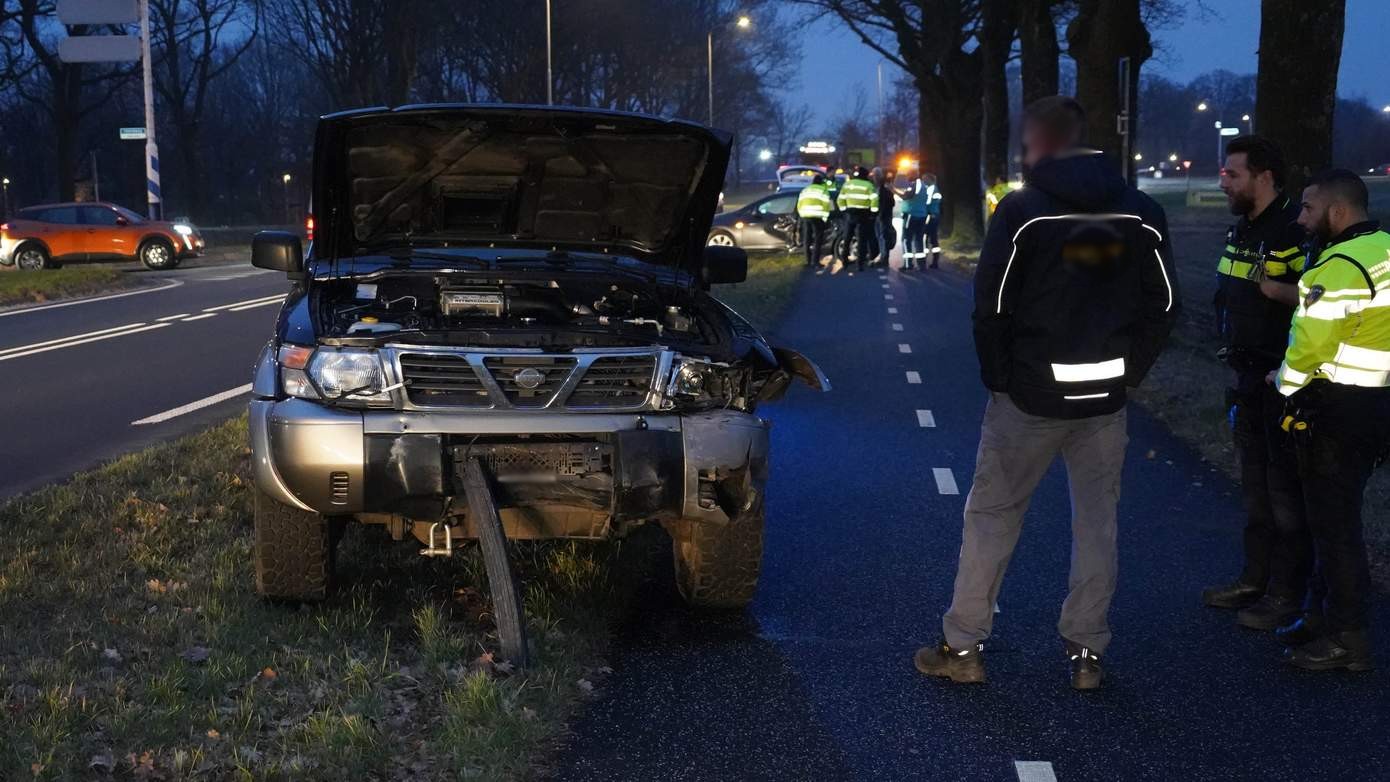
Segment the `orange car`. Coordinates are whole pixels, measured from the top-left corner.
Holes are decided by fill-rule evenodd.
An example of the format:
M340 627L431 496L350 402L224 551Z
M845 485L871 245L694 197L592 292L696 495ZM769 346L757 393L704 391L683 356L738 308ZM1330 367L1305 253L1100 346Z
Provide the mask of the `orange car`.
M186 258L201 255L205 245L198 231L188 224L148 220L129 210L113 204L88 202L46 205L24 208L0 225L0 265L13 265L25 270L55 268L66 262L117 260L138 260L150 269L170 269Z

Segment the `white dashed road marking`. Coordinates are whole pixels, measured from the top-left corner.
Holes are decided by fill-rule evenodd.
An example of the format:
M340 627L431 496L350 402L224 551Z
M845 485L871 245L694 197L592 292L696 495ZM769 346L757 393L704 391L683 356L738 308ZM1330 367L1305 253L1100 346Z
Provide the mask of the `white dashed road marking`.
M906 379L908 384L921 384L921 378L919 372L915 371L906 371Z
M898 323L891 324L892 330L900 332L904 330L903 324Z
M890 300L890 301L894 299L894 296L891 294L884 294L884 299L886 300Z
M909 343L898 343L898 349L899 353L906 354L912 354L912 349Z
M888 307L887 310L888 314L898 314L898 309L895 307Z
M1050 762L1042 761L1015 761L1015 767L1019 782L1058 782Z
M157 322L161 322L175 320L186 317L190 314L188 313L182 313L178 314L161 317L156 319Z
M257 306L275 301L283 300L285 294L275 294L275 295L225 304L204 309L203 312L215 312L234 309L247 305Z
M282 303L283 297L277 297L275 299L233 307L228 311L237 312L263 306L274 305L278 305Z
M20 346L0 351L0 361L3 361L108 339L165 327L172 324L166 323L150 324L136 323L125 326L112 328L24 346Z
M933 474L939 493L943 495L958 495L959 491L952 472L949 468L933 468Z
M183 318L182 322L187 322L200 320L208 318L214 317L219 313L211 312L189 317Z
M160 423L233 398L249 393L252 387L250 383L242 386L226 391L141 419L131 422L136 426Z
M919 426L923 428L934 428L936 425L933 414L930 410L917 410L916 413Z

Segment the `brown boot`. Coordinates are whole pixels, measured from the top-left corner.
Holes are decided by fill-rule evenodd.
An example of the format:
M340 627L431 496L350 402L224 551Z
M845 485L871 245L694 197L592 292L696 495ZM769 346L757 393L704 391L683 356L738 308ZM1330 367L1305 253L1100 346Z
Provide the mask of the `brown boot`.
M919 672L931 676L948 678L954 683L981 683L985 681L985 672L982 658L983 644L977 644L972 648L961 650L952 649L944 640L935 646L921 647L914 656L914 664Z

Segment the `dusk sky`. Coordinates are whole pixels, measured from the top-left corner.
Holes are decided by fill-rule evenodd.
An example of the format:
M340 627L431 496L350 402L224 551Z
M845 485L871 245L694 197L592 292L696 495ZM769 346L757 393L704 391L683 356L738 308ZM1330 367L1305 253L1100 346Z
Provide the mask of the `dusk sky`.
M1206 71L1222 69L1251 74L1256 71L1260 0L1207 0L1212 12L1203 16L1192 1L1186 18L1180 26L1155 32L1160 52L1144 66L1143 72L1157 74L1183 83ZM870 111L874 108L875 69L879 58L840 26L823 21L805 41L817 41L819 45L803 47L800 83L791 94L793 103L807 103L816 110L817 126L831 122L840 115L856 89L867 89ZM1390 0L1347 0L1347 20L1339 81L1339 94L1348 97L1363 96L1377 106L1390 103L1390 82L1386 79L1385 47L1390 38ZM885 90L896 74L894 66L884 65ZM841 45L823 45L827 41L840 41Z

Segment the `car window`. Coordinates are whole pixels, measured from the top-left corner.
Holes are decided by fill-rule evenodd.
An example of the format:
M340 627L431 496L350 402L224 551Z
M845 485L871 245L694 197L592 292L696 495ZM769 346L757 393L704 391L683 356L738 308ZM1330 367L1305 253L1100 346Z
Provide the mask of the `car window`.
M105 207L99 207L89 206L80 208L82 222L87 225L108 226L113 226L117 225L117 213L112 209Z
M787 196L767 200L758 206L757 211L760 214L764 214L783 215L790 214L795 211L797 199L797 196Z
M118 214L125 217L132 225L137 225L146 222L145 218L139 214L120 206L113 206L114 211ZM176 222L187 222L184 220L176 220Z
M77 207L51 207L36 211L35 217L30 218L44 223L74 225L78 222Z

